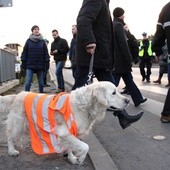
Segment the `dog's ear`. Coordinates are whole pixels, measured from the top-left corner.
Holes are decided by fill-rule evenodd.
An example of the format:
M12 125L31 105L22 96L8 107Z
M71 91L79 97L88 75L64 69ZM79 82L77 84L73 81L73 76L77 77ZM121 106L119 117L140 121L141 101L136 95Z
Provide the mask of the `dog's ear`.
M97 99L98 102L106 106L108 105L108 103L106 97L106 87L102 86L97 86L93 89L92 94L92 96Z

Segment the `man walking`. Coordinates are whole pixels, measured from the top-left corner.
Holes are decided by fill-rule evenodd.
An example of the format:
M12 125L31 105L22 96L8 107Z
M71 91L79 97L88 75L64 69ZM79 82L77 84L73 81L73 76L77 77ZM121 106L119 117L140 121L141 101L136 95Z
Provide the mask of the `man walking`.
M124 11L122 8L118 7L114 9L113 14L114 18L113 22L113 26L115 41L115 52L114 59L115 57L114 68L114 72L113 72L116 82L116 86L118 86L121 76L126 85L127 89L129 92L131 96L135 106L139 106L140 104L145 102L147 99L143 97L141 93L136 85L133 80L132 73L131 75L132 68L131 70L132 64L132 55L131 55L127 40L127 34L125 33L124 24Z
M65 64L65 62L67 58L67 54L69 50L68 44L66 40L61 38L60 37L57 30L53 30L52 33L52 37L53 35L54 40L51 45L51 52L50 54L54 56L54 58L56 65L56 74L58 86L57 93L65 91L65 89L63 73L62 71Z
M76 56L77 74L75 83L73 87L73 90L86 84L87 84L89 68L91 57L93 53L94 56L93 72L98 80L99 81L109 81L115 84L115 81L112 75L113 64L114 62L113 58L114 49L113 40L114 42L113 31L112 21L111 19L109 7L109 0L83 0L83 3L78 15L77 20L77 43L76 50L77 54ZM128 115L125 110L121 111L114 111L114 115L118 117L120 125L123 129L129 126L130 124L135 122L140 119L143 113L139 113L138 115L132 116Z
M170 2L168 2L162 9L160 13L158 21L157 28L155 35L154 42L154 50L156 54L156 56L161 56L159 55L163 54L162 48L165 44L166 41L164 40L167 40L168 54L168 61L170 64L170 12L169 14L170 8ZM169 88L166 99L164 105L163 110L161 114L161 121L164 123L170 123L170 88Z
M76 52L76 44L77 30L77 25L73 25L72 27L72 31L73 37L70 44L69 58L71 62L72 74L74 79L76 79L76 66L75 62Z
M143 38L144 39L140 41L139 52L140 61L139 65L140 69L140 72L142 76L142 81L145 81L145 78L148 83L151 81L150 80L151 70L152 64L151 59L153 56L152 47L153 47L152 43L153 42L148 39L147 34L148 33L144 32L142 34ZM146 74L145 71L145 66L147 69Z

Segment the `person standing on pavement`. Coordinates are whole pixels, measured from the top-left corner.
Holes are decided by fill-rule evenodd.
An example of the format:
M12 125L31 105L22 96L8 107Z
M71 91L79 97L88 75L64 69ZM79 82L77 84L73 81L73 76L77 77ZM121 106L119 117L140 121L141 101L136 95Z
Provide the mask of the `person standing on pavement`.
M149 83L150 82L150 78L151 72L152 62L151 60L153 56L153 49L152 51L153 46L152 41L148 39L147 34L148 33L144 32L142 34L143 38L140 42L139 51L140 62L139 64L140 72L142 76L142 81L146 81L145 80ZM145 74L145 66L147 70Z
M166 43L164 47L163 45L162 52L163 50L163 54L160 55L159 58L156 59L159 61L159 75L157 80L153 81L153 83L156 83L161 84L161 80L163 76L164 73L167 73L168 67L166 66L168 66L167 62L168 56L168 52L167 45ZM167 86L166 84L165 88Z
M39 31L39 27L36 25L34 25L31 29L32 32L29 38L26 42L24 46L23 51L21 57L22 64L21 65L22 69L25 69L26 71L25 92L26 91L30 91L33 75L35 72L37 75L37 76L39 87L39 92L42 93L43 93L44 83L43 78L44 80L44 72L46 68L49 64L49 56L47 46L42 36Z
M75 62L76 52L76 43L77 29L77 25L73 25L72 27L72 31L73 37L70 44L69 57L69 58L71 62L72 74L75 81L76 78L76 66Z
M168 2L162 9L159 15L159 19L158 20L156 32L154 37L154 41L153 42L154 48L153 48L155 52L158 57L163 53L162 48L165 44L165 43L167 39L168 55L168 62L170 65L170 12L169 14L170 8L170 2ZM165 101L163 109L161 113L161 121L164 123L170 123L170 89L169 87L168 92ZM168 72L170 72L170 68L168 68Z
M109 0L83 0L82 6L79 12L77 19L77 37L76 52L77 54L75 59L77 67L77 74L74 86L73 87L73 91L77 88L81 87L88 83L88 79L89 67L92 54L94 54L93 72L96 77L98 81L109 81L115 84L114 77L113 79L112 71L114 62L114 58L113 54L114 52L114 48L113 41L114 43L113 31L113 27L109 7ZM121 111L114 111L114 115L118 117L120 125L123 129L127 127L132 123L138 121L141 117L143 113L140 113L134 116L130 116L125 110Z
M48 85L47 82L47 76L49 68L49 63L46 67L44 74L44 87L50 87L49 83ZM49 43L49 41L47 39L44 39L44 42L45 40L47 47Z
M147 99L143 97L141 93L136 85L133 80L132 73L131 75L132 68L131 70L132 64L132 55L131 55L127 40L127 36L125 32L124 25L124 11L122 8L118 7L114 9L113 14L114 19L113 20L113 27L115 40L114 43L115 47L114 58L114 69L113 73L116 81L116 86L120 85L119 84L120 78L122 78L131 96L135 106L139 106L140 104L145 102Z
M64 79L63 75L63 71L62 71L65 64L67 58L67 54L69 50L69 47L67 41L65 39L61 38L60 37L57 30L53 30L52 33L52 37L53 35L54 40L51 44L51 52L50 54L54 56L54 58L56 65L56 74L58 86L57 93L65 91Z

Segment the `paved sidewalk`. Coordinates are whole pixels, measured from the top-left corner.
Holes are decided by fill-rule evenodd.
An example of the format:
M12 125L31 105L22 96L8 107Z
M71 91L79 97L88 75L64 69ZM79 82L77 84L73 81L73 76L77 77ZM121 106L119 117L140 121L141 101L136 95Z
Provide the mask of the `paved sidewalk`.
M2 94L16 86L19 85L19 80L18 79L14 79L14 80L9 81L1 84L0 87L0 94Z

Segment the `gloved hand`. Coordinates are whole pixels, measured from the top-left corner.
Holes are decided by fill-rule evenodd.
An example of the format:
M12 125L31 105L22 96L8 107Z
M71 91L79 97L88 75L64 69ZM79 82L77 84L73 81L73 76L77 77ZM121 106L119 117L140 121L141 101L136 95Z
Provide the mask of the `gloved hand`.
M26 63L27 62L23 61L22 60L21 69L25 70L26 68Z

